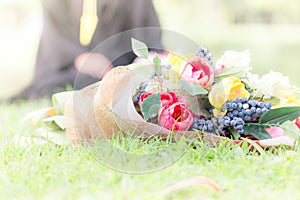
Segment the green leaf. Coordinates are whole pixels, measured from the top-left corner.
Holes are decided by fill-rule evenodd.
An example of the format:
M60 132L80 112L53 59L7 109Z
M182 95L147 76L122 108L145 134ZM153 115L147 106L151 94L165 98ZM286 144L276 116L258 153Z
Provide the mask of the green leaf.
M133 63L127 66L134 72L134 73L139 75L142 76L148 77L151 72L150 68L144 66L146 65L142 63Z
M244 127L244 132L245 130L244 134L248 134L253 136L259 140L268 139L272 138L271 137L269 134L265 129L266 125L259 124L255 124L251 123L252 124L246 123Z
M56 112L54 108L52 107L47 107L49 108L45 108L33 111L29 113L25 116L21 122L21 130L22 134L26 135L31 135L34 130L38 128L43 127L44 123L43 122L44 119L51 116L56 115Z
M64 111L65 103L66 105L67 99L68 101L70 97L71 98L74 93L74 91L67 91L63 92L57 93L52 96L52 103L54 108L58 115L62 115Z
M266 124L281 124L289 120L292 121L299 117L300 117L300 107L284 107L280 108L272 109L260 117L259 122L259 123Z
M189 106L190 110L192 110L195 115L202 115L207 118L211 117L210 113L207 111L210 106L210 104L208 98L204 97L201 95L197 96L193 96L188 94L185 94L184 97L185 100Z
M65 130L66 129L65 122L65 117L62 115L59 115L50 117L44 119L43 121L45 124L45 125L54 130L61 129L61 130Z
M232 77L237 77L237 78L241 77L244 73L245 75L246 69L245 67L234 67L232 68L228 68L223 70L218 74L214 77L217 78L221 78Z
M284 131L287 135L288 136L294 139L299 139L300 135L300 130L296 124L294 122L290 121L287 121L280 125L280 126Z
M66 133L65 135L65 131L61 130L53 130L49 131L48 129L44 128L40 128L35 131L34 136L36 138L40 138L52 143L60 145L67 144L68 144L67 135Z
M232 135L234 140L238 140L240 138L240 134L238 133L239 132L233 129L230 129L230 131Z
M154 69L157 75L160 76L162 71L161 61L158 55L156 54L154 58L153 57L153 61Z
M144 116L144 119L147 120L156 116L157 116L160 108L161 106L160 95L159 93L157 94L153 94L145 99L142 104L142 112Z
M193 96L201 94L208 94L208 91L201 86L200 85L185 81L186 80L180 80L176 82L183 87L184 91L185 91L189 94Z
M268 99L264 99L265 102L268 102L272 104L276 104L280 103L280 99L276 97L272 97Z
M131 42L133 51L137 56L143 58L148 59L148 48L145 43L144 43L133 38L131 38Z

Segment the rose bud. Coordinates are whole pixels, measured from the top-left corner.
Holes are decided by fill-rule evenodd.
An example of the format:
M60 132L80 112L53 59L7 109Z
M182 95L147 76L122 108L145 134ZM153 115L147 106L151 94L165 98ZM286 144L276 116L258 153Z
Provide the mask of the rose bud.
M162 92L164 93L160 93L161 107L168 106L169 106L174 103L177 102L177 98L175 93L173 92ZM139 103L138 103L141 109L142 109L142 102L148 97L154 93L142 93L139 100Z
M196 84L198 84L206 88L210 88L213 82L213 76L211 73L210 69L209 64L206 64L201 58L197 57L196 57L185 65L182 70L181 73L181 79L186 80L184 81L192 82Z
M178 130L182 131L183 130L187 130L193 123L193 116L189 108L186 104L178 102L175 103L169 106L165 106L160 109L158 120L158 124L163 127L169 130Z
M177 102L177 98L175 93L173 92L162 92L164 93L160 93L161 106L163 107L165 106L169 106Z

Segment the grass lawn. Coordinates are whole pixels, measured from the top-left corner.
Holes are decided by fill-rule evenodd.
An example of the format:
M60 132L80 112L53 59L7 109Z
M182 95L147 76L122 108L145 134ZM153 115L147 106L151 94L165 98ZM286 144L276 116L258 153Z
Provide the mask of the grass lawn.
M28 112L51 105L49 100L37 100L35 101L26 101L15 104L0 103L0 199L223 199L300 199L300 156L299 149L287 150L283 147L272 151L268 151L260 155L249 152L248 148L231 147L222 145L215 148L210 147L200 142L195 142L194 148L189 146L181 158L171 165L153 173L135 174L123 173L107 167L99 162L99 157L95 157L82 146L75 150L68 145L58 146L53 144L39 145L31 144L25 147L16 146L13 141L14 135L18 132L22 133L28 131L20 127L21 120ZM185 35L200 44L210 49L214 56L214 61L223 54L224 50L251 50L252 66L255 73L263 74L270 70L279 71L290 77L292 83L299 87L300 83L299 75L300 53L300 26L296 24L272 24L268 25L254 24L232 26L227 24L216 25L205 15L199 14L198 7L182 2L161 1L155 0L157 10L160 16L162 27ZM26 5L26 9L12 10L8 6L1 7L3 17L15 11L15 16L22 10L31 18L22 17L23 21L14 20L13 13L10 21L5 20L0 21L4 25L9 24L8 30L4 26L0 26L1 34L0 43L4 46L0 50L2 56L0 70L0 100L16 93L29 82L32 77L33 69L38 43L41 12L39 2L32 0L26 3L16 0L15 5ZM205 177L213 181L221 188L221 192L217 192L206 185L198 185L184 188L166 195L162 193L169 187L177 183L198 176ZM130 152L140 153L140 145L133 138L125 138L115 144ZM156 142L148 142L142 151L155 152L158 146ZM204 19L199 24L199 18Z
M83 146L75 150L68 146L58 146L51 144L41 146L29 145L25 148L13 145L13 136L18 130L20 121L24 115L32 110L50 105L49 101L42 100L30 102L23 102L15 105L5 104L0 105L0 117L1 121L0 134L0 199L79 199L300 199L299 167L300 159L299 150L291 151L281 148L272 153L269 151L261 155L249 152L247 148L243 149L238 147L230 148L223 145L214 149L202 143L196 143L195 148L189 147L186 153L176 162L170 166L155 172L138 175L118 172L103 165L90 153ZM197 176L205 177L215 182L221 188L222 192L216 192L211 188L205 185L197 185L175 191L167 195L162 194L164 190L170 186L179 182ZM134 151L135 146L130 146L130 139L125 139L125 145L128 151ZM150 142L148 146L150 150L155 148L155 144Z

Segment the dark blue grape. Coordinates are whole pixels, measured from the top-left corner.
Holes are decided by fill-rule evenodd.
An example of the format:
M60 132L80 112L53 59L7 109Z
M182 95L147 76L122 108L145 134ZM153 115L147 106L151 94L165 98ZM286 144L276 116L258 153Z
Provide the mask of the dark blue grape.
M137 93L133 98L133 101L135 104L138 103L141 95L141 93Z
M213 125L212 124L208 124L207 127L209 131L212 131L213 129Z
M232 112L233 116L237 117L239 112L240 111L235 110Z
M199 118L194 117L193 120L194 123L197 123L198 119Z
M232 103L232 105L231 105L233 110L237 109L237 104L236 103Z
M225 104L225 108L230 111L234 110L233 109L232 104L231 102L228 102Z
M198 124L197 123L193 123L193 126L191 126L195 129L198 129Z
M200 119L198 123L201 125L204 125L205 124L205 120L204 119Z
M246 115L245 117L244 115L244 120L247 121L251 121L252 119L250 115Z
M230 124L232 127L236 126L237 123L236 120L232 120Z
M269 111L267 108L262 108L262 114L263 114Z
M256 112L256 108L255 107L251 107L250 111L251 109L251 114L257 113Z
M243 125L236 125L234 128L237 130L243 129Z
M223 117L219 117L218 120L218 121L221 125L222 123L223 125L224 119Z
M140 88L142 93L146 91L145 90L148 84L147 83L143 83Z
M237 99L236 97L236 102L238 103L242 103L243 102L242 98L238 97Z
M243 105L243 109L249 109L249 107L250 107L248 103L244 103Z
M242 111L238 113L238 117L243 117L244 115L244 113Z
M262 112L261 108L257 108L256 110L256 114L259 115L263 114L262 113Z
M237 130L239 134L244 134L244 129L239 129Z
M256 113L255 112L252 116L253 119L257 119L260 115Z
M242 102L240 103L245 103L249 100L248 99L244 97L244 98L241 99Z
M231 126L230 125L230 120L224 120L224 125L227 127Z
M258 102L258 107L263 108L265 107L265 103L263 102Z
M242 118L236 118L237 125L244 125L244 122Z
M172 65L171 67L171 64L165 64L163 67L166 69L171 69Z
M248 103L250 105L253 107L257 106L257 101L253 100L249 100Z
M237 108L239 111L243 109L243 104L242 103L238 103L237 106L239 108Z
M212 55L209 51L208 49L201 47L200 47L195 54L197 56L201 58L207 59L206 60L210 63L208 64L212 65L212 59L213 61Z
M213 125L217 125L218 120L216 118L212 118L211 121Z
M226 115L232 119L234 116L235 115L231 112L227 112L227 114Z
M252 112L251 111L250 109L246 109L244 112L245 115L249 115L250 116Z
M266 102L265 107L265 108L270 109L272 106L273 105L269 102Z
M227 116L224 116L223 119L225 120L229 120L231 119Z

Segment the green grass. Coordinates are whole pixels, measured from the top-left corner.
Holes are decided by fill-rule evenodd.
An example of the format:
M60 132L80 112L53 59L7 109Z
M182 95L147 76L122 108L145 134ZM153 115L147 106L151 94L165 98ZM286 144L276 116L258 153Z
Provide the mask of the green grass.
M24 102L17 104L0 104L0 118L4 125L0 127L1 140L0 153L0 199L57 199L300 199L299 191L300 157L298 150L292 151L282 148L259 155L255 153L249 153L248 148L231 147L223 145L212 148L200 142L196 142L194 147L188 146L187 151L174 164L152 173L138 174L123 173L112 169L105 166L98 161L100 151L95 154L88 151L82 146L75 150L68 145L60 146L49 144L39 146L31 144L26 147L18 147L13 144L13 136L18 130L19 124L23 116L32 110L49 105L49 101L42 101ZM141 142L134 138L125 138L121 137L113 139L113 144L118 147L134 154L156 152L160 148L171 144L154 139L148 142ZM178 182L197 176L205 177L213 181L221 187L222 191L218 193L207 186L199 185L185 188L165 196L162 192L168 187ZM116 156L112 159L122 159Z
M117 137L111 142L116 148L128 151L133 155L124 157L101 148L90 149L82 146L75 150L68 145L60 146L49 144L38 146L33 144L26 147L18 147L13 142L14 135L18 132L29 132L20 126L20 122L25 115L33 110L48 106L50 102L46 100L28 102L24 101L18 104L0 104L0 199L223 199L300 199L299 187L300 170L299 166L300 160L299 150L291 151L281 148L261 154L249 152L248 148L242 149L236 146L232 148L222 145L215 148L210 147L200 142L196 143L194 148L188 146L184 154L175 147L181 147L155 139L147 142L132 138ZM211 11L209 5L195 0L191 3L155 0L157 10L160 16L160 20L163 28L170 29L185 35L200 44L210 49L215 59L221 56L225 50L244 50L249 49L251 53L253 71L260 74L265 73L272 69L283 73L289 76L293 84L300 85L299 73L300 36L300 24L275 24L267 25L257 24L237 25L233 26L223 22L215 24L208 13L217 14ZM9 26L1 40L4 46L0 51L2 55L0 71L0 98L6 98L20 90L22 86L28 84L32 76L38 41L38 31L34 30L28 34L25 24L31 19L39 19L41 15L38 2L32 2L25 7L29 9L27 14L28 18L21 16L26 21L21 21L21 25L16 24L17 20L7 22ZM159 166L165 166L177 159L173 164L150 173L138 174L123 173L110 168L101 163L116 165L128 165L133 169L143 170L143 162L137 162L141 165L134 165L136 161L144 161L137 155L154 153L166 147L175 153L173 157L160 160ZM221 187L222 191L217 193L207 186L199 185L179 190L168 195L161 193L168 187L179 182L197 176L205 177L213 181ZM104 147L108 144L99 142L97 147ZM11 10L4 8L7 13Z

